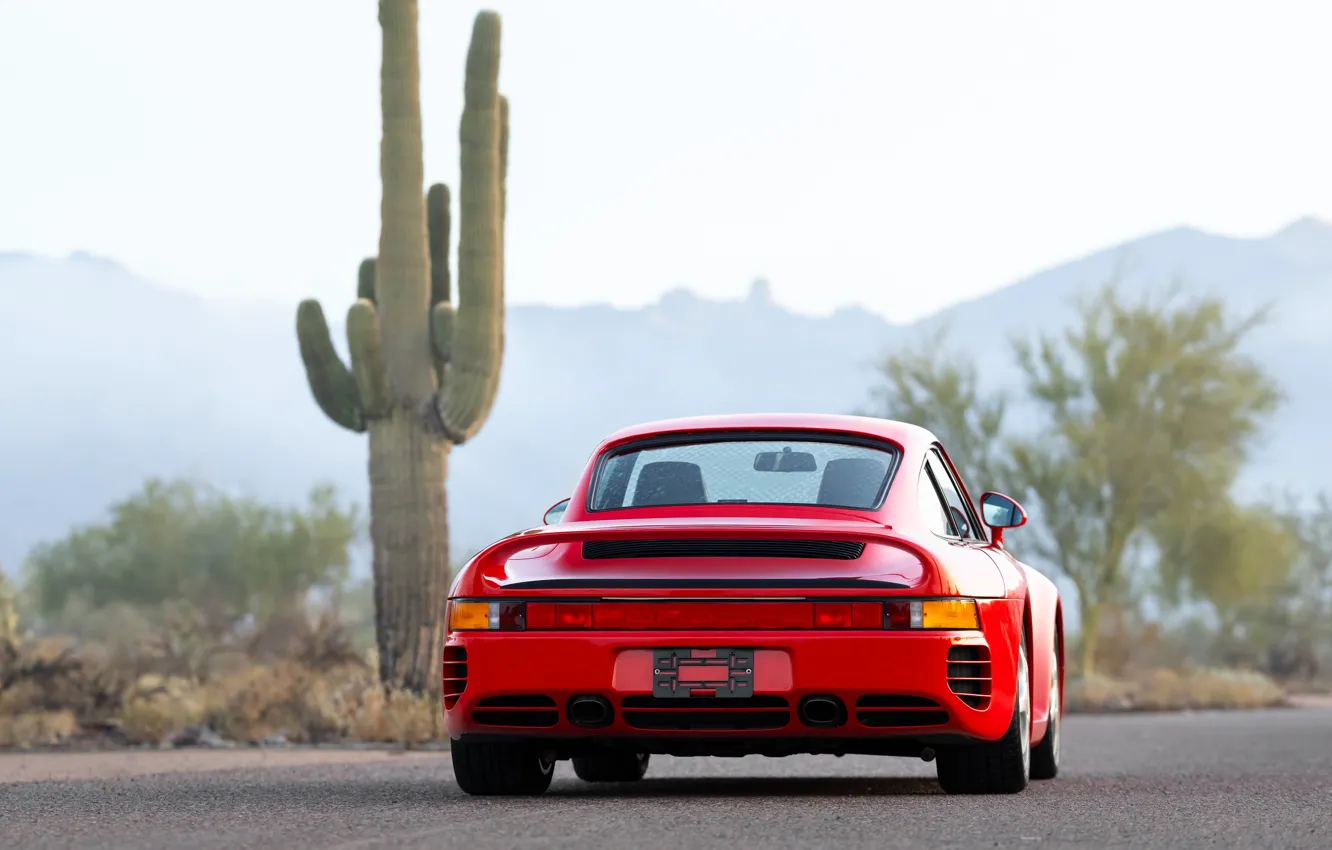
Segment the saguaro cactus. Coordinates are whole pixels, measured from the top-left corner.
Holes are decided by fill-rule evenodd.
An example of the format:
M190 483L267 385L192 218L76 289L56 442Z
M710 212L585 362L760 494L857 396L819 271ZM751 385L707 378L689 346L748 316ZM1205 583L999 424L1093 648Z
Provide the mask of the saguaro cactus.
M347 429L369 434L369 467L377 640L382 680L421 692L438 681L442 641L442 612L448 585L448 532L444 483L448 450L475 434L486 420L497 391L503 347L503 231L508 132L508 104L498 92L500 18L490 11L476 17L466 64L464 108L460 128L461 151L458 304L453 306L449 271L450 199L446 185L433 185L424 195L416 0L381 0L379 14L383 40L381 177L383 186L379 254L360 266L357 299L346 316L351 368L336 355L319 302L302 301L296 318L300 350L314 398L331 420Z

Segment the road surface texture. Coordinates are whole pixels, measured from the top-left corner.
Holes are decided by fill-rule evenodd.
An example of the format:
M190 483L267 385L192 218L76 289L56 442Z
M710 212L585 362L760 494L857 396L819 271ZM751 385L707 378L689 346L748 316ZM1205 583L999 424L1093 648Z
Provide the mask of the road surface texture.
M1262 712L1072 717L1065 722L1065 775L1011 797L947 797L937 790L931 764L894 758L682 759L654 757L648 778L633 786L588 786L577 781L563 762L550 793L535 799L469 798L455 787L447 754L330 753L325 751L170 752L104 755L0 756L0 848L264 848L336 850L395 848L580 848L776 850L783 848L1156 848L1332 848L1332 710L1294 709Z

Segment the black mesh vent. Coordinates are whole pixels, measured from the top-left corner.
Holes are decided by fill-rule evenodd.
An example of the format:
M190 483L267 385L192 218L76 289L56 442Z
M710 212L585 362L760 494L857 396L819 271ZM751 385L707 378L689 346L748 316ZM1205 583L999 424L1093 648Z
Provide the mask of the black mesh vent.
M786 710L740 711L729 710L655 711L634 710L623 712L624 723L634 728L648 730L704 731L744 730L768 730L784 728L790 721L790 712Z
M856 716L859 723L867 727L880 728L898 728L921 727L942 725L948 722L948 714L942 710L871 710L867 711L857 711Z
M983 647L972 645L952 646L948 653L948 660L962 662L976 662L988 660L988 654Z
M449 646L444 649L442 668L442 694L445 709L452 709L466 688L468 671L466 649L459 646Z
M471 713L472 719L476 724L489 726L538 728L555 726L559 720L555 699L545 695L527 694L523 695L506 695L483 698L477 702Z
M497 710L473 709L472 720L478 725L505 727L543 728L555 726L560 718L558 712L553 710L547 711L524 709Z
M856 708L939 708L939 703L932 699L924 697L905 695L867 695L859 698L856 702Z
M989 648L978 645L951 646L947 658L946 673L950 689L963 703L977 710L983 710L988 707L991 696L991 664Z
M621 713L625 723L634 728L648 730L706 731L729 730L767 730L783 728L790 723L789 703L782 697L767 695L757 695L749 698L713 698L709 697L663 698L647 696L632 696L624 698Z
M948 722L948 715L934 699L911 695L881 695L864 695L856 701L856 719L861 725L877 728L897 728L922 727L942 725Z
M640 709L665 709L669 710L710 709L724 708L729 709L786 708L790 705L785 698L773 695L756 695L745 698L690 697L672 698L661 698L650 696L628 696L623 699L622 706L625 710Z
M484 698L478 701L476 707L481 708L554 708L556 704L555 700L549 696L539 695L509 695Z
M585 559L647 558L670 557L754 557L853 560L861 556L865 543L846 541L758 539L648 539L644 540L612 540L583 542L582 554Z

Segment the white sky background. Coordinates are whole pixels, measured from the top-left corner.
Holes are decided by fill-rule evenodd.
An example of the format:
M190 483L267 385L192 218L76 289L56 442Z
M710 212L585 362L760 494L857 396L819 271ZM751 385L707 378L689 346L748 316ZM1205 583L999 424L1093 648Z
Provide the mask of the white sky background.
M1332 218L1331 2L1301 2L831 2L495 0L505 22L501 86L513 103L506 279L510 303L641 305L680 285L716 298L740 297L755 276L768 276L778 302L815 315L856 302L896 320L908 320L1095 249L1180 223L1238 235L1261 235L1305 214ZM357 263L375 250L378 235L379 37L374 0L0 0L0 248L60 255L79 248L110 257L165 285L211 296L292 301L313 293L339 313L353 296ZM456 184L463 59L476 6L454 0L421 0L426 179Z

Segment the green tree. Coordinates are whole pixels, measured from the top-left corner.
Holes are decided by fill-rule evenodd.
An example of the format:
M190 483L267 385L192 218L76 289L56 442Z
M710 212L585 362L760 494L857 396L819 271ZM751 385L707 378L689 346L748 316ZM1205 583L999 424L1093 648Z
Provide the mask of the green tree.
M341 585L349 567L349 547L357 534L359 521L356 509L340 507L331 487L315 488L304 509L266 505L247 499L237 499L195 482L149 480L141 491L111 506L109 523L72 530L64 539L36 547L25 566L27 589L41 615L55 616L73 602L91 610L117 604L147 608L174 601L187 601L203 614L211 631L220 634L245 615L264 617L300 606L310 589Z
M1125 304L1110 285L1081 307L1079 323L1061 336L1042 336L1036 344L1016 344L1029 395L1046 423L1037 433L1012 441L1012 453L1024 494L1040 519L1030 544L1039 555L1064 573L1077 588L1082 627L1082 672L1093 673L1103 610L1124 600L1130 547L1149 533L1177 500L1228 493L1255 437L1280 400L1271 378L1240 350L1245 337L1264 317L1259 313L1234 321L1215 298L1174 306L1172 299Z
M1302 612L1304 619L1316 626L1324 640L1332 637L1332 497L1324 493L1318 499L1314 509L1301 517L1297 522L1296 531L1302 549L1295 572L1298 583L1298 595L1303 602Z
M896 350L881 360L877 382L870 390L870 403L862 414L912 423L931 430L942 441L974 499L987 489L1001 490L1007 464L1006 448L1004 444L1004 423L1007 401L1002 394L983 392L975 364L965 357L948 351L946 330L939 330L915 345Z
M453 307L449 269L449 192L442 184L424 190L417 0L379 0L382 37L381 229L378 258L362 263L357 299L346 317L351 367L344 365L334 349L320 303L307 299L298 308L297 332L308 381L316 402L331 420L349 430L369 433L369 466L377 643L381 679L422 693L437 685L440 673L443 606L448 587L448 535L445 479L448 450L475 435L488 417L498 387L503 345L503 241L509 105L499 92L500 16L484 11L476 17L466 62L464 108L460 128L461 155L458 278L460 305Z
M1299 548L1293 564L1287 572L1287 580L1277 597L1270 605L1265 623L1272 632L1266 639L1268 669L1276 675L1314 677L1321 670L1320 657L1332 656L1332 498L1323 493L1316 501L1312 510L1292 510L1288 516L1288 526Z
M1217 492L1197 505L1181 498L1154 523L1152 534L1159 551L1159 585L1162 598L1177 603L1186 599L1208 603L1217 617L1217 646L1225 660L1257 663L1262 651L1280 641L1288 629L1282 609L1301 554L1300 540L1289 517L1265 506L1236 505L1225 492Z

